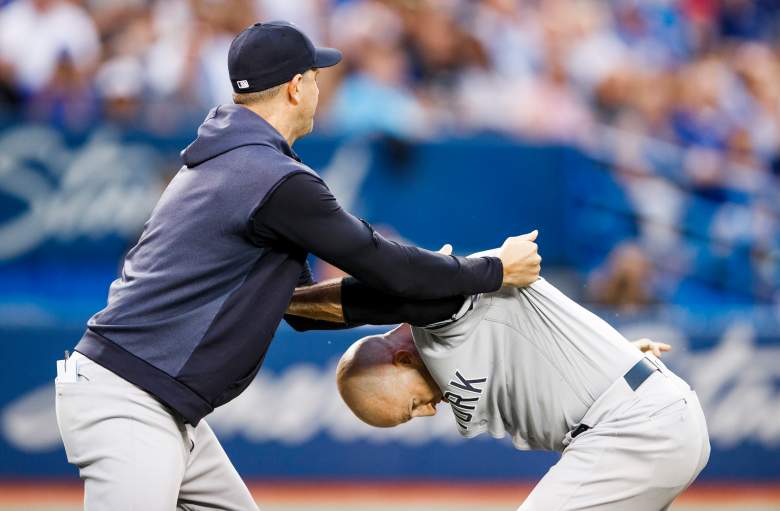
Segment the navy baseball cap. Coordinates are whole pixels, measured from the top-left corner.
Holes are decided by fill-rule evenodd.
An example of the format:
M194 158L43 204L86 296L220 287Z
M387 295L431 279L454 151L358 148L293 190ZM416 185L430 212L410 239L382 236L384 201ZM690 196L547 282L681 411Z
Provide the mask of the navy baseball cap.
M306 35L290 23L282 21L275 21L266 23L257 23L249 27L236 36L230 46L228 57L228 69L233 90L238 93L245 93L262 91L289 81L297 74L302 73L310 69L329 67L337 64L342 58L342 52L333 48L317 48Z

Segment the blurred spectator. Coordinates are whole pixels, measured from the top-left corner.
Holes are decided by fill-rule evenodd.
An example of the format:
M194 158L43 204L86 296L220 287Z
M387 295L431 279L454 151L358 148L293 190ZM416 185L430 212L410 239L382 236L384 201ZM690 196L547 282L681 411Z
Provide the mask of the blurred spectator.
M100 95L104 102L104 112L107 121L114 121L120 124L128 126L135 125L140 122L144 82L144 71L140 61L130 56L121 56L104 63L96 77L96 84Z
M538 14L533 7L510 0L485 0L476 4L467 25L471 33L478 39L495 71L503 78L512 79L521 79L530 77L540 68L543 60L543 50L541 46L540 28L538 24Z
M83 8L65 0L16 0L0 11L0 66L6 69L5 73L22 94L32 94L38 92L52 82L65 54L73 73L86 74L92 71L97 63L101 49L93 20Z
M68 53L64 53L58 57L51 79L51 85L30 94L28 114L31 119L48 123L63 131L71 133L83 133L93 126L94 122L98 119L98 104L94 89L93 83L85 77Z
M588 287L588 293L591 301L598 304L612 307L624 312L634 312L657 301L652 290L653 277L652 272L652 266L639 246L631 243L627 243L617 247L611 254L603 266L591 275Z
M513 112L517 119L515 125L519 133L531 139L538 139L561 143L585 143L593 125L592 111L585 102L570 85L564 65L562 51L555 42L549 41L550 46L547 52L548 59L542 73L534 80L526 81L517 88Z
M329 113L329 122L341 132L350 135L365 133L380 132L403 137L412 137L425 133L425 118L423 108L403 84L406 69L402 53L399 48L366 41L363 47L363 51L360 61L356 66L357 72L346 78L333 100Z
M715 57L711 57L694 62L683 69L679 80L678 101L672 117L677 139L683 144L717 148L723 148L734 126L722 102L728 94L728 88L733 85L730 71L721 60Z
M398 15L377 1L345 5L336 15L336 21L348 28L336 40L343 43L352 71L344 80L333 98L327 115L329 128L351 135L379 132L401 137L415 137L426 133L426 117L422 105L409 88L409 64L401 47L401 21Z
M255 21L251 5L248 0L229 0L225 1L195 0L189 2L166 0L159 3L154 14L154 24L155 38L148 56L150 87L156 95L192 103L206 110L215 104L230 102L232 91L226 65L229 45L235 35Z
M315 45L322 45L326 38L325 30L330 1L326 0L255 0L255 12L258 19L269 21L276 20L285 20L295 24L310 37Z

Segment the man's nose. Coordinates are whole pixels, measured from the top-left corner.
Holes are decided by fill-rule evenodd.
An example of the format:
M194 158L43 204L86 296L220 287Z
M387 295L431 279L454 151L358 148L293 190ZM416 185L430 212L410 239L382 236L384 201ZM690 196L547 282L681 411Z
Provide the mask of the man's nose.
M415 416L431 416L435 415L437 410L435 405L431 403L426 405L415 410Z

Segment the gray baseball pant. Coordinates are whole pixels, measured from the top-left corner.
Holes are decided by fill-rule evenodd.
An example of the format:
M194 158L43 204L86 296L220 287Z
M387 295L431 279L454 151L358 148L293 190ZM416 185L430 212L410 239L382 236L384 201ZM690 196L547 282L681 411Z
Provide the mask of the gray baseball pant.
M581 422L591 428L572 439L570 431L563 443L567 445L560 459L539 482L518 511L666 511L673 500L689 486L705 466L709 458L710 446L705 417L695 392L659 360L653 359L662 370L652 375L634 392L622 377L594 403Z
M219 510L242 511L258 509L248 489L231 463L208 424L203 420L195 427L185 423L151 395L77 352L67 360L65 372L55 381L57 420L69 463L77 466L85 485L84 509L90 511L124 511Z

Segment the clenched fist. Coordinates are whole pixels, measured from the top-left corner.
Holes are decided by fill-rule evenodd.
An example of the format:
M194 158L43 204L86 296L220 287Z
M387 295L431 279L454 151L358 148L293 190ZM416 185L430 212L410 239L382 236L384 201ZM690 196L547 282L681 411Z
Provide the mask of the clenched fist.
M538 245L534 242L539 232L535 230L530 233L519 236L507 238L499 251L499 257L503 264L503 286L520 287L527 286L539 279L541 258L538 253Z

